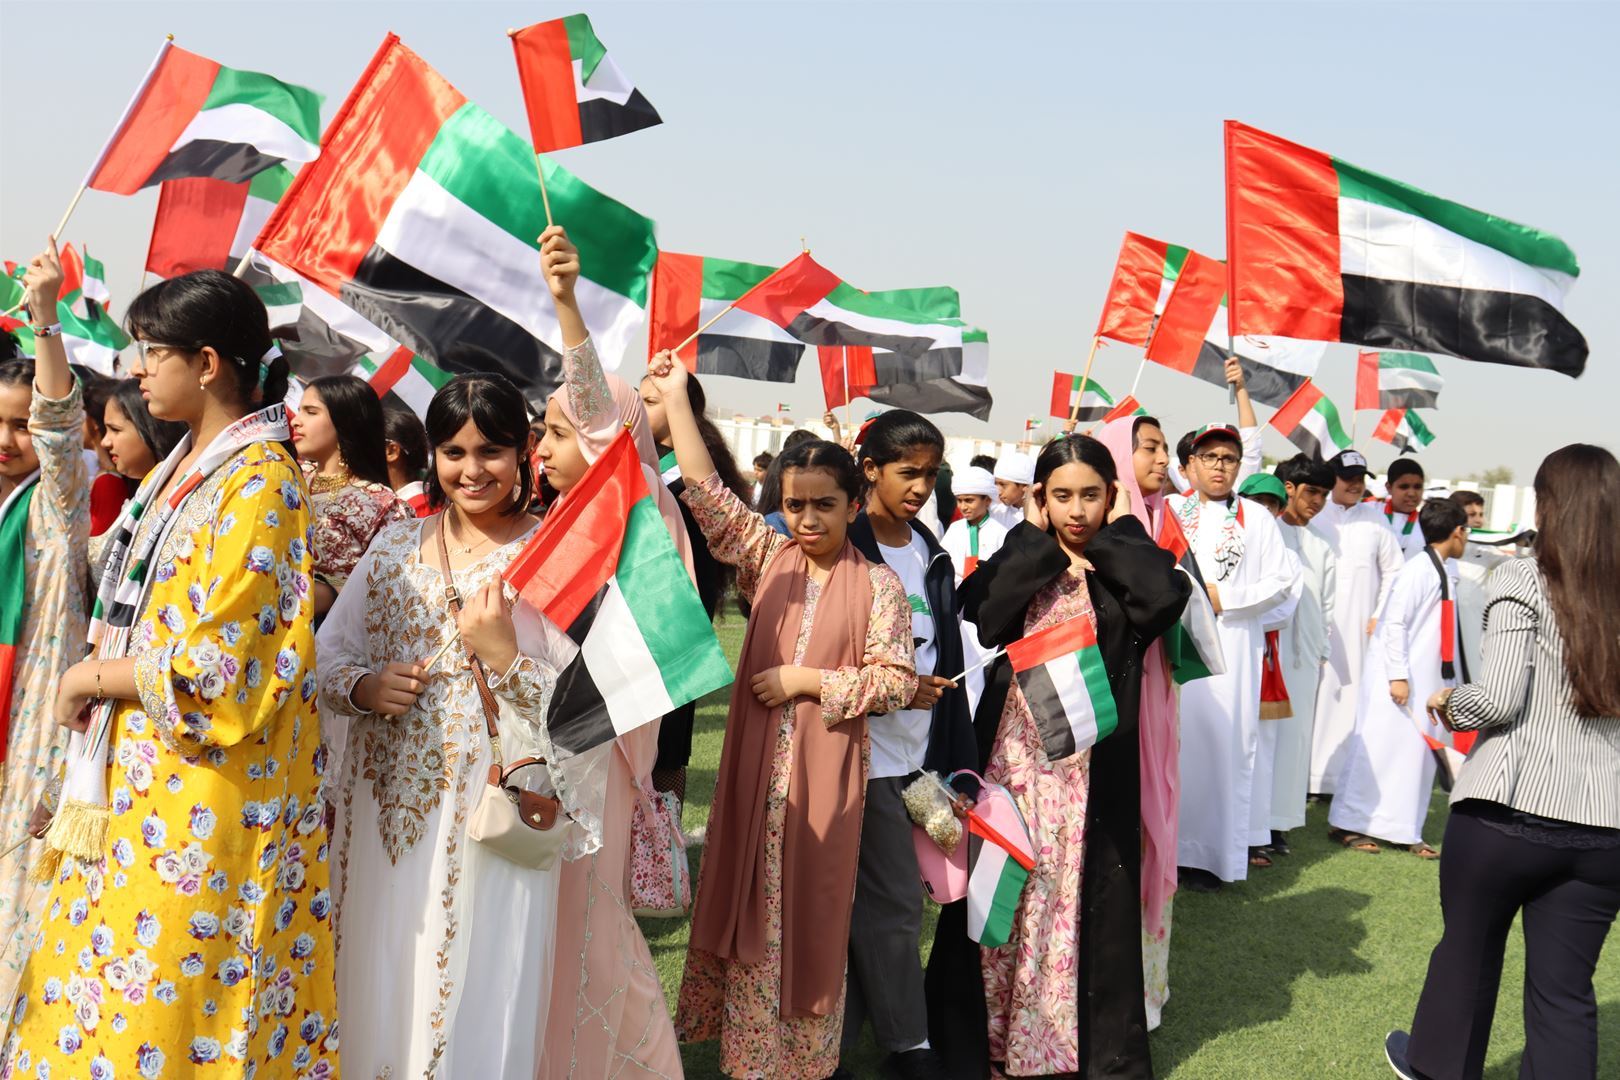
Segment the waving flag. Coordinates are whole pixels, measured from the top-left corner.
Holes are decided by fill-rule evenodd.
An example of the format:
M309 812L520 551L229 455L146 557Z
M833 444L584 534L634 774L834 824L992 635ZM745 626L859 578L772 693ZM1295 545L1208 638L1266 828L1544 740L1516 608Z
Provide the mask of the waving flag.
M962 413L988 421L993 402L988 386L989 368L988 335L984 330L962 321L959 291L949 286L873 291L863 295L909 313L910 317L935 321L940 328L934 341L920 355L853 345L844 349L847 363L851 365L851 395L860 384L860 394L877 403L904 408L923 414ZM859 382L854 376L870 370L870 384Z
M1414 410L1407 408L1391 408L1383 414L1373 433L1374 438L1394 445L1400 453L1415 452L1432 443L1434 436Z
M1054 374L1049 413L1052 417L1067 419L1075 409L1076 397L1080 394L1081 376L1059 371ZM1115 400L1095 381L1086 382L1084 398L1079 401L1076 419L1085 422L1101 420L1115 408Z
M324 135L321 158L302 169L265 226L256 246L266 255L329 293L437 368L450 369L445 353L457 344L477 346L540 407L561 381L561 332L539 268L538 242L546 223L535 156L530 146L459 92L390 33ZM605 365L615 367L643 326L648 284L656 256L652 222L542 157L551 206L580 246L581 273L575 292Z
M662 123L657 111L614 63L595 33L587 15L579 14L529 26L511 35L535 151L545 153L614 137Z
M293 179L292 170L278 164L241 183L202 178L191 178L167 181L161 186L145 269L164 279L200 269L233 270L244 257Z
M1172 289L1189 254L1189 249L1127 231L1120 250L1096 335L1136 346L1145 346L1152 335L1155 318L1163 311Z
M1351 441L1344 431L1336 407L1314 383L1308 381L1271 417L1270 424L1303 451L1317 460L1325 461L1352 447Z
M1224 652L1219 639L1217 619L1195 556L1175 513L1162 513L1156 543L1175 557L1177 570L1189 578L1193 586L1178 624L1164 636L1166 655L1170 663L1174 681L1179 685L1197 679L1226 673Z
M648 488L630 433L622 432L548 517L502 575L519 591L522 599L567 633L581 652L559 676L546 719L552 739L561 748L582 752L643 725L732 681L732 674L709 619Z
M661 251L657 255L648 320L648 356L686 343L678 355L690 370L700 375L721 375L752 380L793 383L806 345L772 322L744 310L732 308L709 327L709 322L775 271L771 266ZM686 340L703 327L695 341Z
M282 82L268 75L229 68L164 41L157 58L91 170L85 184L92 189L127 195L168 180L192 176L243 182L282 161L312 161L318 154L320 96L310 90Z
M1418 353L1391 351L1364 351L1358 355L1355 409L1360 410L1435 407L1444 381L1430 358Z
M1580 270L1573 250L1552 234L1467 207L1234 121L1226 122L1227 246L1231 261L1235 324L1241 332L1443 354L1476 361L1552 369L1576 377L1585 369L1588 343L1563 313L1564 299Z

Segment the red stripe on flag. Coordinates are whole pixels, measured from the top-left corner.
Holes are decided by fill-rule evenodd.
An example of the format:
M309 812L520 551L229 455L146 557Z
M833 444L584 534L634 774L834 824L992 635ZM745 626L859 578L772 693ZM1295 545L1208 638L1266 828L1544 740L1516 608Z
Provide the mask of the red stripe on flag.
M1095 631L1089 619L1082 614L1007 645L1006 654L1015 672L1027 671L1059 657L1077 652L1097 644Z
M220 67L217 62L171 45L102 155L100 163L86 183L90 189L125 195L133 194L147 184L155 170L164 162L177 139L200 111L214 85Z
M1106 423L1134 415L1141 407L1139 402L1131 395L1127 395L1127 397L1118 402L1103 418L1103 422Z
M1161 522L1156 541L1160 548L1172 554L1179 564L1190 550L1190 546L1175 514L1165 512L1161 517Z
M1070 414L1073 392L1078 386L1077 376L1055 370L1049 406L1049 416L1067 419Z
M59 299L83 288L84 271L82 258L74 246L69 243L59 247L59 255L64 277L59 293Z
M389 392L410 369L414 354L408 347L401 345L378 367L369 380L370 385L379 398Z
M0 647L0 710L0 714L10 719L13 715L11 706L15 680L15 672L16 656L14 643L2 643ZM8 723L0 727L0 764L6 760L10 728L12 726Z
M735 303L737 308L764 318L785 329L806 309L822 300L842 282L837 276L818 264L805 252L757 284Z
M533 144L537 152L547 152L581 145L583 140L570 46L564 19L559 19L532 25L511 36Z
M622 431L605 452L555 507L501 576L519 591L525 601L541 611L556 626L566 631L616 571L629 510L649 492L630 432Z
M1192 251L1186 260L1147 348L1147 359L1187 374L1191 374L1226 290L1226 270L1222 262Z
M1404 418L1406 410L1398 407L1386 410L1380 418L1372 434L1373 438L1391 444L1395 442L1401 422Z
M239 228L250 185L205 178L187 178L163 182L161 186L145 268L163 279L202 269L229 270L231 245Z
M1455 663L1457 638L1455 600L1445 598L1441 603L1441 658L1443 663Z
M1271 417L1270 424L1285 436L1293 431L1306 414L1310 412L1323 395L1311 380L1307 379L1284 403Z
M859 396L877 386L877 380L873 347L869 346L848 346L845 350L845 362L851 395Z
M304 165L268 220L255 246L274 260L297 271L334 295L351 279L374 242L394 202L445 122L466 102L464 96L390 32L323 135L319 158Z
M842 346L817 345L817 352L826 409L830 410L849 403L848 386L846 373L845 350Z
M1338 216L1339 182L1331 157L1234 121L1225 122L1228 258L1231 263L1230 317L1234 334L1277 335L1317 341L1340 341L1343 300Z
M1000 848L1021 867L1028 872L1034 868L1034 861L1024 849L999 831L977 812L970 810L967 816L968 830Z
M1362 350L1358 353L1354 409L1359 410L1374 410L1379 408L1379 355L1377 351Z
M699 330L701 307L704 257L660 251L655 264L649 315L648 352L649 359L658 352L687 342L678 355L689 371L696 371L699 342L692 336Z
M1149 339L1158 298L1162 285L1164 264L1169 251L1167 243L1126 231L1095 335L1142 347Z

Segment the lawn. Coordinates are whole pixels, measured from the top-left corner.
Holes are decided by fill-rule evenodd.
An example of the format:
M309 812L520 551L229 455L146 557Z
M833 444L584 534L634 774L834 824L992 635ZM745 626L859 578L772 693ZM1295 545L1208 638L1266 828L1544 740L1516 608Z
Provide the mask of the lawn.
M1357 1080L1390 1077L1381 1049L1385 1032L1408 1024L1440 926L1436 865L1390 849L1374 857L1342 849L1328 840L1325 807L1311 807L1308 826L1291 834L1294 854L1217 895L1182 893L1176 899L1170 982L1172 997L1152 1044L1156 1075L1172 1080ZM1487 1080L1514 1080L1521 1046L1522 942L1516 927L1510 942L1486 1074ZM709 697L699 710L684 822L688 830L705 823L714 787L728 692ZM1620 948L1611 944L1597 970L1601 1039L1599 1077L1620 1077ZM642 922L672 1009L686 949L687 921L654 919ZM711 1043L684 1047L687 1075L696 1078L719 1077L716 1047ZM868 1039L849 1067L862 1077L876 1077L881 1056ZM720 626L721 639L734 660L744 625L734 612ZM1437 792L1425 837L1438 846L1443 834L1446 802Z

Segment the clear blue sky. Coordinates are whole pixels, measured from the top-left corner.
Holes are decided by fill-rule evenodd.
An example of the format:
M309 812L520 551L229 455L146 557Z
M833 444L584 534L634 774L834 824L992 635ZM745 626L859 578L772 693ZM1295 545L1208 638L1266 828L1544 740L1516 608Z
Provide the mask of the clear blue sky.
M1620 379L1610 358L1620 343L1620 218L1615 209L1617 149L1608 105L1620 100L1613 50L1620 18L1609 5L1521 4L730 4L598 2L588 9L606 46L664 115L663 127L560 155L564 165L657 221L662 247L768 263L788 260L806 236L818 259L863 289L949 284L961 290L965 316L990 331L995 412L989 426L954 416L937 417L947 432L1015 437L1027 415L1044 413L1053 368L1078 371L1124 229L1224 254L1220 121L1232 116L1474 206L1562 234L1584 268L1567 309L1593 352L1583 379L1441 359L1446 388L1430 425L1439 438L1423 456L1440 477L1506 463L1524 483L1547 452L1575 438L1613 445ZM324 92L328 118L390 28L482 106L523 132L518 82L504 29L578 11L572 3L4 3L8 106L0 115L0 253L26 259L58 218L164 35L230 66L262 70ZM117 312L137 288L156 192L128 198L89 192L66 234L106 261ZM1138 395L1176 432L1229 414L1224 391L1150 366ZM783 400L803 419L822 412L813 353L796 388L713 379L709 396L719 407L766 413ZM1354 349L1331 346L1318 380L1347 413L1352 394ZM1140 351L1115 345L1101 350L1094 375L1116 395L1129 387ZM1394 456L1384 444L1369 445L1375 465ZM1376 413L1359 416L1364 446ZM1272 434L1267 450L1286 454L1289 444Z

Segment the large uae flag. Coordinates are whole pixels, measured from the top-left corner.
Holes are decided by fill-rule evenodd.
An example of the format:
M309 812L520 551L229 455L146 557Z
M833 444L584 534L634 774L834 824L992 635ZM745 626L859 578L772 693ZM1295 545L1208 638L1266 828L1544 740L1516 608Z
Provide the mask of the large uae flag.
M537 409L561 382L561 336L554 305L540 274L537 238L546 226L533 147L459 92L390 33L323 136L321 157L301 170L258 238L257 249L335 297L440 370L493 367L513 379ZM605 366L616 366L640 331L656 250L652 221L595 190L548 159L542 158L553 216L566 225L581 251L577 298Z
M1549 369L1576 377L1585 369L1587 341L1563 314L1565 295L1580 272L1574 252L1557 236L1464 206L1234 121L1225 127L1228 247L1235 325L1240 332L1443 354L1470 360Z
M1435 407L1444 382L1432 360L1422 354L1399 351L1364 351L1358 355L1355 408L1359 410Z
M200 176L241 183L283 161L304 162L316 158L321 95L263 74L230 68L164 41L156 59L87 177L86 185L92 189L127 195L171 179Z
M1190 253L1189 249L1127 231L1122 243L1096 335L1131 345L1145 346L1152 335L1155 319L1163 310L1181 270Z
M648 356L684 344L678 355L689 369L700 375L721 375L759 381L792 383L795 379L806 345L773 322L745 310L727 308L776 271L774 267L731 260L659 251L654 274L648 320ZM687 341L702 328L695 340Z
M844 403L842 386L847 385L849 398L863 396L875 402L924 414L963 413L987 421L994 402L988 388L989 364L988 333L961 320L960 293L953 287L933 287L874 291L863 295L906 313L911 318L932 322L938 329L932 344L919 355L863 346L818 346L818 354L828 408Z
M200 269L233 270L249 250L273 210L292 182L293 172L284 165L275 165L242 183L204 178L190 178L166 181L161 186L146 263L147 271L164 279Z
M618 67L596 35L587 15L578 14L529 26L511 34L535 151L544 153L615 137L662 123L657 111Z
M1270 424L1303 451L1319 461L1326 461L1343 451L1352 449L1352 442L1345 433L1336 407L1313 382L1307 381L1270 419Z

